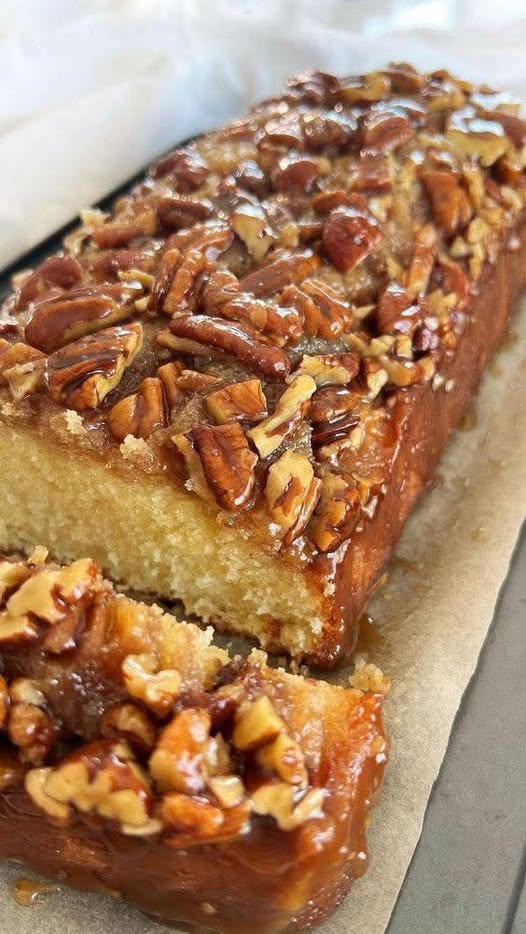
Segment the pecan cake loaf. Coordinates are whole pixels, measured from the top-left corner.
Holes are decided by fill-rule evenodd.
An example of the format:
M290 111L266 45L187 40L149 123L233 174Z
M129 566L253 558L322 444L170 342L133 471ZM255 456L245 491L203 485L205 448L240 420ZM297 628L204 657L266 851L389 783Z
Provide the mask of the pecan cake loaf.
M372 801L379 789L388 750L381 717L383 678L377 670L357 675L365 690L345 689L268 668L263 653L254 650L247 660L229 658L226 652L210 645L210 634L121 595L99 576L95 562L83 558L64 568L46 562L46 551L38 548L29 561L0 559L0 856L19 860L40 871L84 888L111 890L163 919L193 921L224 932L308 930L333 908L367 864L365 833Z
M82 226L65 240L63 252L20 276L0 315L0 545L27 550L35 540L44 541L58 559L68 560L92 553L108 575L132 588L182 599L187 612L258 640L260 644L328 667L353 646L358 616L416 500L433 471L450 432L471 399L486 360L501 338L526 277L524 221L526 124L510 96L438 72L422 74L402 63L364 76L340 78L316 72L289 81L281 97L265 101L239 120L167 155L108 213L85 211Z

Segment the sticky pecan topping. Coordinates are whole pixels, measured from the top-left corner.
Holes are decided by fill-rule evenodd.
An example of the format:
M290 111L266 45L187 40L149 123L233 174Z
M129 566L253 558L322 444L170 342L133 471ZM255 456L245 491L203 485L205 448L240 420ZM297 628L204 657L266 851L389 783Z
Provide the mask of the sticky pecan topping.
M108 427L114 436L121 441L128 435L143 438L147 438L155 429L163 427L167 424L168 410L162 381L158 378L146 378L141 384L137 392L121 400L112 407L107 416Z
M383 496L374 464L378 445L386 464L394 455L395 441L377 445L374 413L389 420L401 396L426 383L432 391L445 384L444 363L456 353L482 273L515 238L526 201L526 125L517 102L505 94L462 81L442 69L424 75L402 61L365 75L304 74L288 82L282 96L255 106L246 117L162 157L130 192L119 196L111 211L83 210L80 227L65 238L63 252L14 277L14 291L0 307L0 410L1 418L43 418L50 405L76 409L79 443L86 447L111 444L111 458L142 450L137 469L160 470L216 508L241 512L224 520L244 526L243 510L254 509L270 542L279 527L281 543L294 540L308 561L354 534L353 468L361 489ZM271 468L288 450L307 458L324 489L307 525L298 516L287 530L268 516L267 483ZM78 636L80 621L71 615L45 637L46 651L67 652ZM3 619L4 639L45 639L32 616ZM174 824L197 819L175 796L170 805ZM357 508L364 523L372 516L369 493ZM232 788L220 782L216 790L228 798ZM211 822L218 801L206 805ZM186 839L187 830L174 831L174 840ZM42 793L40 774L34 776L37 793Z
M133 361L142 344L142 328L140 324L132 324L105 330L72 343L50 355L47 360L45 378L51 396L56 402L79 411L97 408L103 400L119 383L125 370Z
M171 334L213 347L237 358L248 366L265 375L277 379L284 379L290 371L290 360L284 352L269 343L264 343L262 338L251 326L228 322L221 319L199 315L181 315L173 318L170 323L169 328Z
M308 456L292 451L286 451L269 469L265 490L265 496L272 519L285 535L283 543L288 544L303 532L316 506L321 491L321 481L314 477L314 472Z
M228 385L208 394L205 400L207 409L218 424L222 424L232 421L259 421L267 416L267 404L260 380L256 379L251 379Z
M258 457L250 450L245 434L237 422L215 426L201 426L192 430L190 438L200 459L205 479L213 491L219 504L225 509L230 510L245 508L250 501L255 479L254 469Z
M25 329L25 337L29 344L45 352L49 353L73 341L130 317L133 312L133 291L124 287L115 287L104 292L92 288L71 290L62 296L38 303Z
M323 229L323 243L326 254L335 267L342 272L347 272L358 264L373 250L378 246L382 238L380 229L375 219L368 213L367 209L357 205L356 207L349 206L336 208L329 214Z

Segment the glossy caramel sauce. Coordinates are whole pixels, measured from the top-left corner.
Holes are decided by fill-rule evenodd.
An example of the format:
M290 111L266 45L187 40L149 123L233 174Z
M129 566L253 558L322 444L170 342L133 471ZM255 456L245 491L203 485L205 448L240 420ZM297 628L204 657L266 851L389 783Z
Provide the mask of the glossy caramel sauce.
M11 890L12 897L16 904L22 907L29 907L35 903L41 895L60 891L60 887L52 883L40 883L36 881L25 878L19 878L13 884Z

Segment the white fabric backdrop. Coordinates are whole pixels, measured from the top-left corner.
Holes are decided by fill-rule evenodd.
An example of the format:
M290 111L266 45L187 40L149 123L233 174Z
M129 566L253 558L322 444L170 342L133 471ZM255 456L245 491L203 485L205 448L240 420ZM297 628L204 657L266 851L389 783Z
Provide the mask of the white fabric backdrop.
M453 66L470 76L495 80L526 95L526 66L523 46L526 35L526 6L524 1L452 0L287 0L125 0L4 0L0 5L0 266L12 260L75 215L79 208L103 196L163 149L195 132L216 125L240 111L246 102L276 90L288 73L314 66L343 72L360 70L390 59L408 59L423 67Z

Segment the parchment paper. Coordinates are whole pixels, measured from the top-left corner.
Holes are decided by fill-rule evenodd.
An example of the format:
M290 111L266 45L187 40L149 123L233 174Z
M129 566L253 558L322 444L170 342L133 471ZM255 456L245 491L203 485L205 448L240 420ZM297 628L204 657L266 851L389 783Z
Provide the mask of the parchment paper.
M277 3L250 3L102 2L87 4L27 2L14 22L1 16L15 1L0 10L0 87L11 92L0 104L0 256L5 262L71 216L78 205L94 200L172 142L238 112L244 101L275 90L285 75L307 65L353 72L391 59L409 59L424 67L450 66L467 75L510 86L526 99L525 22L513 17L512 3L493 10L477 3L477 28L471 22L474 3L398 3L388 16L385 3L288 3L286 24ZM513 323L516 336L492 363L465 430L457 432L444 457L435 487L410 519L385 583L369 607L382 638L367 650L393 679L385 713L393 745L383 798L374 815L369 834L372 859L370 871L322 930L329 934L383 933L418 838L429 794L443 758L450 730L465 688L475 668L526 509L526 307ZM13 881L28 872L4 863L0 867L0 930L12 934L97 934L109 931L155 934L159 926L119 901L66 889L47 895L34 908L20 908L8 897Z

